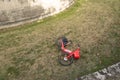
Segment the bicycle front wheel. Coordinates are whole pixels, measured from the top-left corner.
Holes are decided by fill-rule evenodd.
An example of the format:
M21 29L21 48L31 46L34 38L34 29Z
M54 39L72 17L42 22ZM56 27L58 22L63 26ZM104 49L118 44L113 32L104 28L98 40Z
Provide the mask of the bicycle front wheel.
M67 59L67 54L61 54L58 56L58 60L61 65L66 66L71 65L73 62L73 57L69 57L71 58Z

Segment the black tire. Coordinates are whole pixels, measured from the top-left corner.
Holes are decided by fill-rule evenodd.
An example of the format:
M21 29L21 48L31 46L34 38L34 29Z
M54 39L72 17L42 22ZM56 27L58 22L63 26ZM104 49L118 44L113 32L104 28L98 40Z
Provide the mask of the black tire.
M59 51L61 50L61 44L60 40L62 39L58 38L55 42L55 44L56 44Z
M68 55L66 54L61 54L58 56L58 60L61 65L66 66L71 65L73 62L73 57L72 57L66 61L65 59L64 61L64 57Z
M66 37L62 36L64 37L58 37L60 38L56 39L55 44L57 45L59 52L61 49L61 45L62 47L61 43L61 39L63 42L65 47L66 46L67 46L68 41ZM72 42L71 40L70 42Z

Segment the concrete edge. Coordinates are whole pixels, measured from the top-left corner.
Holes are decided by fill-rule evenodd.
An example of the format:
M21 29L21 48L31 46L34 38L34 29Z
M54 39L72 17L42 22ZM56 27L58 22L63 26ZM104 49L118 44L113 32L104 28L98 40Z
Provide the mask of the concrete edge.
M36 18L32 18L24 20L13 22L8 23L3 25L0 25L0 29L8 28L12 27L16 27L22 25L33 22L34 21L38 21L38 23L40 19L41 20L47 17L52 16L59 13L63 11L69 7L74 4L74 1L73 1L68 4L70 5L68 5L63 8L58 12L51 13L47 15L35 17Z
M74 79L76 80L107 80L105 79L110 80L108 79L112 80L120 80L120 62L119 62L115 64L101 70L95 72L91 74L86 75L79 78ZM119 76L119 77L118 78L118 76ZM113 79L112 78L113 76Z

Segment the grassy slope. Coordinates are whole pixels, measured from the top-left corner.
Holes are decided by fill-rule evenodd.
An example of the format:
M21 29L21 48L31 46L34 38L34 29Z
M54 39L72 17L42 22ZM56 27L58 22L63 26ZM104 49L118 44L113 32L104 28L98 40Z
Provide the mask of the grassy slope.
M35 22L19 27L0 30L0 80L11 80L15 79L20 80L73 80L73 79L97 70L103 68L120 61L120 4L119 0L87 0L89 1L76 0L76 2L72 7L65 11L59 14L52 17L47 18L39 22ZM58 52L53 41L57 38L62 35L66 36L73 41L73 44L75 44L79 43L81 46L81 59L78 59L80 60L74 62L71 66L65 67L58 64L57 60ZM74 49L76 45L72 45L73 46L69 47Z

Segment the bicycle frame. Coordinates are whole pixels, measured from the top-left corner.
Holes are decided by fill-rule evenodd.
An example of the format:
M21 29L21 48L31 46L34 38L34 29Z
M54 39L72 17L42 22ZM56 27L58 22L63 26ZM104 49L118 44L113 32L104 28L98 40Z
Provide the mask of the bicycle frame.
M64 53L68 54L67 57L69 60L72 56L74 59L79 59L80 57L80 50L79 46L76 50L72 51L65 48L62 40L61 41L61 45L62 43L61 49Z

